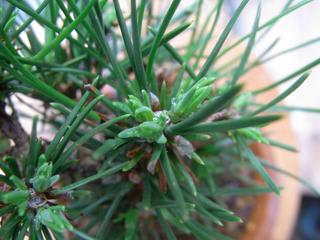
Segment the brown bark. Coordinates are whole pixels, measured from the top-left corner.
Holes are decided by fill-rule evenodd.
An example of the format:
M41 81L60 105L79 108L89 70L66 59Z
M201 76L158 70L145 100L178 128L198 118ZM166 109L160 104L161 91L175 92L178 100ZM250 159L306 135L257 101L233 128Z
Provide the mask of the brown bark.
M15 112L13 108L13 112L10 116L5 110L5 104L4 102L0 102L0 130L2 134L3 135L9 139L11 139L14 143L15 145L5 154L8 154L15 157L20 157L21 155L25 156L28 154L29 148L29 137L21 125Z

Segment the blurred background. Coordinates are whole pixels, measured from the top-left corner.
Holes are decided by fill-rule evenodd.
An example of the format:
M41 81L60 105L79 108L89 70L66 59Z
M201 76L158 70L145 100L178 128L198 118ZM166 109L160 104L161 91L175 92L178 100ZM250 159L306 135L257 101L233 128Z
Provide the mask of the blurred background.
M320 17L320 1L317 0L310 3L298 10L282 19L256 47L254 55L258 55L272 42L279 38L277 43L272 52L278 52L284 49L296 46L310 40L315 42L308 46L284 55L266 63L264 66L270 76L274 80L280 79L293 71L320 57L320 33L319 29ZM300 112L292 112L290 120L292 129L297 141L299 173L301 177L320 189L320 123L320 114ZM315 240L320 239L320 200L310 194L308 190L300 186L302 194L299 215L296 222L296 226L292 235L292 240ZM296 91L286 99L284 100L283 105L313 108L320 108L320 99L319 95L320 89L320 66L313 68L310 78ZM246 10L241 16L239 23L234 31L236 35L242 36L250 31L259 1L251 1ZM280 12L283 7L288 1L286 0L261 0L262 8L261 22L264 22L275 14ZM236 0L225 0L226 6L225 12L231 14L241 1ZM280 86L279 91L287 88L292 83L288 83Z

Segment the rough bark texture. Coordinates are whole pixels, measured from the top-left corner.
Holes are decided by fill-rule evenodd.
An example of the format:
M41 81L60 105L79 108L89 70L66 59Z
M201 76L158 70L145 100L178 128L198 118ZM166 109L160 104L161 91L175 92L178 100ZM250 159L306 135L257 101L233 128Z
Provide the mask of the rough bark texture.
M0 102L0 128L1 134L12 140L15 144L10 150L7 154L9 154L15 157L20 157L21 155L25 156L28 154L29 144L29 137L21 125L16 114L15 113L14 109L12 114L10 116L5 110L5 104L4 102Z

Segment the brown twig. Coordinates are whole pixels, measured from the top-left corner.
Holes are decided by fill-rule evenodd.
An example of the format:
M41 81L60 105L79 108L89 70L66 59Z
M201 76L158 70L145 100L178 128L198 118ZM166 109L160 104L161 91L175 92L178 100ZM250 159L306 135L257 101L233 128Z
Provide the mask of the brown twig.
M29 150L29 137L28 135L23 128L20 123L13 107L11 106L12 110L12 114L10 115L6 113L5 108L5 104L4 102L0 102L0 130L3 135L8 138L12 140L15 144L15 146L10 150L9 154L15 157L19 157L22 155L27 155Z

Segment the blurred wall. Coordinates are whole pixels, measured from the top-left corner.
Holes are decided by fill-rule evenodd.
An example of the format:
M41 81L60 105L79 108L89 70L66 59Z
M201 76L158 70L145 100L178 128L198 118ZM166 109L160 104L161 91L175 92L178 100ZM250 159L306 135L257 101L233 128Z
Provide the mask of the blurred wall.
M261 52L273 41L280 36L280 41L274 49L274 53L279 51L302 43L311 39L320 38L320 31L319 27L320 19L320 1L316 0L290 14L281 20L255 49L255 55ZM300 151L299 155L300 159L301 172L301 176L315 185L320 189L320 114L293 112L291 122L299 144L298 148ZM275 81L285 76L289 73L320 57L320 40L316 43L304 48L282 56L265 64L265 66ZM310 77L301 87L284 101L284 104L295 106L308 107L316 108L320 109L320 65L313 69ZM259 1L251 1L246 11L241 17L241 23L236 27L237 34L242 35L250 31L256 12L257 6ZM264 22L279 12L287 0L267 0L261 1L262 7L262 11L261 22ZM231 11L241 2L237 0L227 0L228 5L227 12ZM280 87L281 90L286 89L293 81L289 82ZM293 4L301 2L301 0L293 1Z

